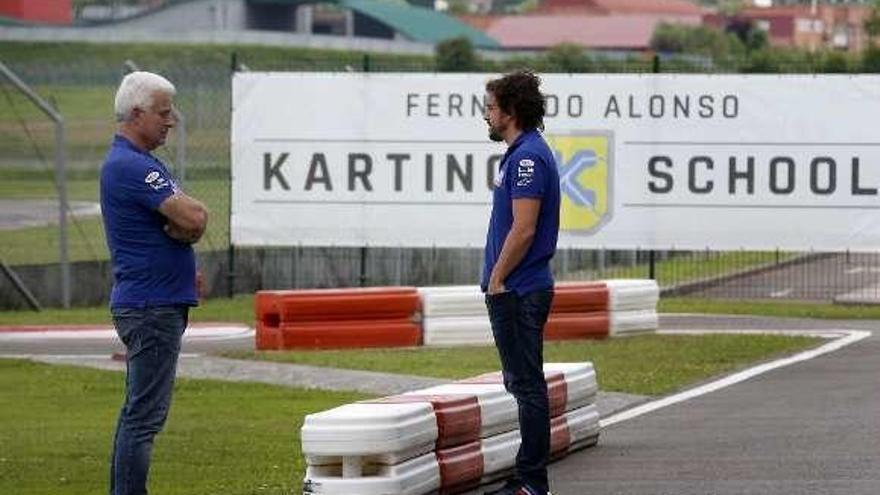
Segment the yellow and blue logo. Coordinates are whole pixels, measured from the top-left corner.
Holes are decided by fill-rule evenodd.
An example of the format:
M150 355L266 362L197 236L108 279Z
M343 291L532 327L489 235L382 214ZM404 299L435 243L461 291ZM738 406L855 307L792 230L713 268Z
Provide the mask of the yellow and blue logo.
M612 212L612 175L613 135L609 131L591 131L565 135L546 135L547 141L554 153L558 164L562 196L561 201L560 230L578 233L593 233L610 220Z

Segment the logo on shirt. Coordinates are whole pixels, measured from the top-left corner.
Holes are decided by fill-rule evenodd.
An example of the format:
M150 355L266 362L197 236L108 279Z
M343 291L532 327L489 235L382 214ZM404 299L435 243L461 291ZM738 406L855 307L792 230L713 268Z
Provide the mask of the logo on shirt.
M548 143L553 150L559 169L561 193L560 230L581 233L594 233L610 220L612 213L612 176L613 134L609 131L586 131L568 135L546 135Z
M172 187L172 183L168 180L161 176L161 174L157 171L150 171L145 178L145 183L149 185L153 190L158 191L168 187Z
M525 187L532 183L534 176L534 161L529 159L521 159L517 165L517 172L515 184L518 187Z

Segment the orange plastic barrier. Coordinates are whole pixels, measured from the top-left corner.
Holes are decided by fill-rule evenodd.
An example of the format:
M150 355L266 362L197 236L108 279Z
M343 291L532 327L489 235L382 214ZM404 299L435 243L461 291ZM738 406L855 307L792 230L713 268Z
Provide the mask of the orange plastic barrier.
M551 435L550 458L557 459L564 456L568 451L571 441L571 436L566 417L563 415L559 416L551 417Z
M429 402L433 407L437 422L438 434L435 449L442 449L479 441L481 426L481 410L476 396L470 395L413 395L399 395L364 401L371 403L398 403Z
M328 321L409 318L420 309L420 300L417 289L408 287L382 287L374 288L321 289L270 291L258 291L255 302L257 319L271 324L276 321L282 324L316 321Z
M421 337L421 328L419 324L406 320L374 320L372 321L341 321L313 322L297 324L284 324L280 327L281 337L281 348L288 349L297 348L320 349L346 348L387 347L403 347L420 345Z
M484 472L484 459L480 441L475 441L470 443L450 448L436 450L435 454L439 465L441 483L440 495L460 493L478 487Z
M275 350L282 349L281 332L279 326L272 326L258 320L256 323L255 334L255 346L257 350Z
M603 339L608 337L610 332L609 314L606 310L602 312L550 314L544 329L544 339L549 340L566 340L590 338L595 339Z
M557 284L554 288L554 296L551 308L551 314L562 313L581 313L601 311L608 311L609 307L609 291L606 285L601 282L589 282L587 283L571 283Z
M421 327L415 322L420 306L420 298L416 289L409 287L383 287L375 288L320 289L302 290L258 291L255 300L256 324L256 349L383 347L415 346L421 344Z

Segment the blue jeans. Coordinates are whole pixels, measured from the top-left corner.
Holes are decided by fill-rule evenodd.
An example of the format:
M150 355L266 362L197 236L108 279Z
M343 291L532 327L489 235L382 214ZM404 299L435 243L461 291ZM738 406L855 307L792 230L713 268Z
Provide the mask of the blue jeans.
M187 325L189 308L185 306L161 306L145 308L116 308L112 310L113 321L118 335L127 348L127 364L125 401L120 412L115 435L110 474L110 495L142 495L147 493L146 487L154 436L163 428L169 410L182 336Z
M494 337L501 363L505 387L516 399L522 441L516 459L515 477L533 488L546 493L548 489L547 465L550 449L550 425L548 392L543 372L543 328L548 316L553 297L553 289L534 292L520 296L511 291L493 295L486 295L486 303Z

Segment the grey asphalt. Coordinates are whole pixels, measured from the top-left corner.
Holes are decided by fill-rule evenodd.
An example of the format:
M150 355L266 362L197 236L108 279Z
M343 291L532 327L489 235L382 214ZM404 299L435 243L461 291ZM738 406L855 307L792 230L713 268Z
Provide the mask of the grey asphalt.
M598 446L561 460L551 466L552 491L557 495L737 495L741 494L782 495L880 495L880 337L874 336L842 349L808 361L781 368L724 389L617 424L603 430ZM859 327L863 329L880 329L877 322L835 322L800 321L800 327L825 328ZM736 323L757 328L759 318L713 318L717 328ZM712 317L677 318L698 329L714 322ZM762 323L775 329L793 326L795 322L787 320L769 320Z
M776 299L804 301L810 300L826 302L831 301L854 304L880 304L880 258L874 253L827 253L821 255L806 257L797 263L787 264L767 270L756 270L697 291L689 292L691 296L710 298L731 298Z

